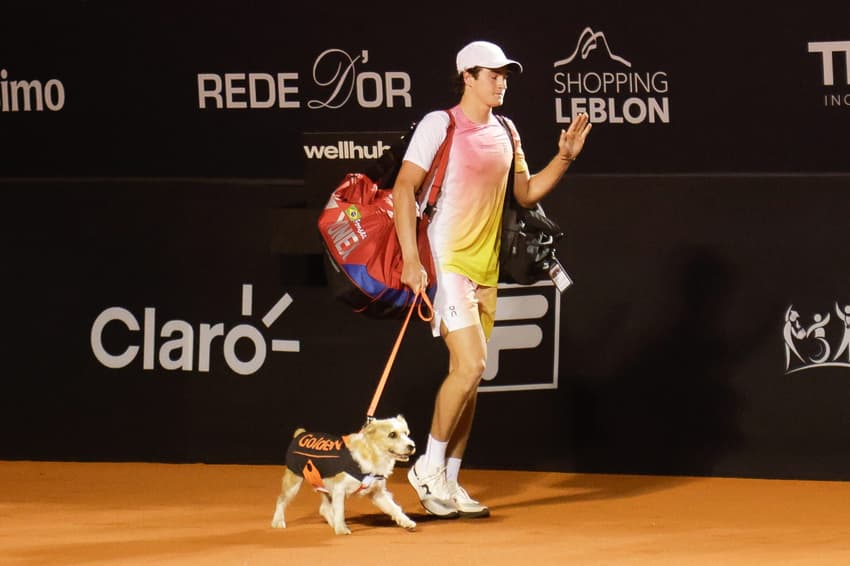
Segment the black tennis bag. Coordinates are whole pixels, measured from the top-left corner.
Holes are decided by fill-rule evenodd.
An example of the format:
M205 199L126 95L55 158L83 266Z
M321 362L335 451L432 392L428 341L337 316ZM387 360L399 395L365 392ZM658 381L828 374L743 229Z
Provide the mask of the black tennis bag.
M513 193L514 165L512 161L509 177L502 219L501 240L499 256L500 270L499 282L527 285L550 279L562 293L572 282L556 256L557 247L564 234L559 225L547 216L539 202L534 208L526 208L518 203ZM496 115L504 127L513 146L513 138L511 130L503 116Z
M524 208L517 203L511 190L506 196L505 209L503 214L500 255L500 278L502 282L527 285L552 278L552 270L558 270L560 265L556 257L557 245L564 234L560 227L551 219L547 217L540 204L533 208Z

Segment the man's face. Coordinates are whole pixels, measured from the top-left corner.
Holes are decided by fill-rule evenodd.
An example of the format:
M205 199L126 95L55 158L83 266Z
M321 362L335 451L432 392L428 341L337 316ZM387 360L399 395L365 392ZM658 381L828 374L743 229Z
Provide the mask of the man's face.
M470 75L471 81L470 85L474 95L483 103L491 107L498 107L502 105L504 101L504 95L507 88L507 84L508 72L506 68L494 69L483 68L479 70L477 77Z

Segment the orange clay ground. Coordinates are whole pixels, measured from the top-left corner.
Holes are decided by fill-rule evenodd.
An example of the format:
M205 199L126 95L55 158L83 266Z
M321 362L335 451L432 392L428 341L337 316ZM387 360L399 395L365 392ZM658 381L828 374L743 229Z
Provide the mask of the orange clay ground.
M388 482L396 500L419 525L413 533L397 527L362 497L349 500L346 513L353 535L337 537L317 513L319 497L305 486L287 512L288 529L269 528L283 467L187 464L0 462L0 564L317 565L550 565L559 564L674 565L835 565L850 564L850 482L828 482L485 471L463 471L461 478L470 493L491 505L493 515L489 519L430 521L406 481L406 468L398 468Z

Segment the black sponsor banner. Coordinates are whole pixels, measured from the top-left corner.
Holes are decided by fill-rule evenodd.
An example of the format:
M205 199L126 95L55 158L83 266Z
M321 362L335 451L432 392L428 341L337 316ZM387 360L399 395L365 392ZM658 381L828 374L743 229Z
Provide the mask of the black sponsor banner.
M551 286L503 288L467 463L471 466L573 471L850 479L847 453L850 374L847 210L850 181L846 176L583 176L579 165L545 202L547 212L567 230L560 257L576 283L559 296ZM0 458L280 463L287 440L297 425L342 432L360 427L399 328L399 322L369 320L349 311L330 297L310 210L288 207L298 188L271 184L118 181L42 182L11 181L1 184L10 215L0 228L5 245L3 370L0 403ZM434 395L447 367L445 348L424 323L415 321L406 336L377 413L407 415L417 442L425 443Z
M550 6L538 1L524 6L521 26L511 10L491 11L483 25L477 5L430 6L413 20L398 7L332 2L301 4L258 2L236 9L232 2L119 4L103 2L67 2L29 14L20 5L3 12L4 31L0 36L0 174L7 177L149 177L304 178L303 132L400 131L429 110L448 107L457 100L451 86L455 53L467 41L484 38L499 42L526 70L511 79L503 111L517 122L533 169L541 167L555 153L558 133L576 111L587 111L596 127L582 160L587 173L848 172L845 145L850 104L847 58L850 48L844 1L817 2L803 10L776 10L772 3L742 11L737 3L714 3L709 7L669 0L646 5L587 4Z
M407 130L391 132L305 132L302 146L306 162L304 181L306 193L312 196L309 208L319 209L325 205L332 191L337 188L349 173L364 173L383 188L391 188L394 179L393 174L403 156L403 146L402 137L411 133L411 128Z

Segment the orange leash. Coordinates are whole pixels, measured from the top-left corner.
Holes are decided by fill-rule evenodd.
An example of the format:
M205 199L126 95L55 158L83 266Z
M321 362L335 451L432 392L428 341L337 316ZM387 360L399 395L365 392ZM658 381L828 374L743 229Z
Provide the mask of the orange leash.
M418 315L421 320L428 322L432 320L434 315L432 303L424 290L421 290L411 303L407 314L389 357L367 413L367 422L374 420L374 413L385 386L387 380L412 314L415 308L418 310ZM430 312L427 316L423 313L423 304L426 304Z

